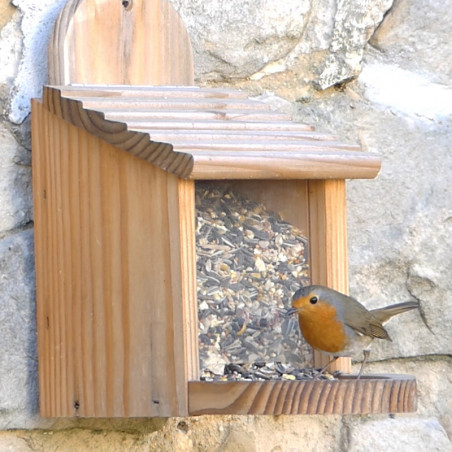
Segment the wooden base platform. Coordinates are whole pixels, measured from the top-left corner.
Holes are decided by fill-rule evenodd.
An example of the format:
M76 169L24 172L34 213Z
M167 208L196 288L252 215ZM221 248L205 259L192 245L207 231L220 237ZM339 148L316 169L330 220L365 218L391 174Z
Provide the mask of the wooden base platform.
M336 380L284 381L246 382L188 382L189 415L216 414L269 414L273 415L292 414L367 414L413 412L416 410L416 379L409 375L365 375L358 380L352 375L345 375Z

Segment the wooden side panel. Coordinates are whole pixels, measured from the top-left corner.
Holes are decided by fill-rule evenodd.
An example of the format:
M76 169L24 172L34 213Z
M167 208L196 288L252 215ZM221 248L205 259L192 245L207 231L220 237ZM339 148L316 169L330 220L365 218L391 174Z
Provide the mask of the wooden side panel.
M336 381L315 380L305 381L229 382L189 382L189 415L216 414L251 414L256 415L269 414L276 415L299 414L366 414L412 412L416 411L416 381L413 377L406 375L378 375L362 377L359 381L353 378Z
M344 293L348 293L348 264L346 214L346 203L345 180L309 180L310 243L311 247L311 260L310 264L311 272L311 280L313 284L324 285ZM329 370L340 370L346 373L351 372L351 360L347 358L339 358ZM323 366L331 360L330 355L314 351L314 366Z
M187 366L183 359L188 341L186 336L188 327L181 319L182 315L194 316L186 307L194 289L184 286L184 277L194 271L194 255L191 247L181 256L180 243L190 241L193 227L187 219L191 212L181 197L193 190L189 181L181 188L178 178L129 155L69 124L44 109L36 100L33 104L33 184L35 207L38 336L41 412L43 416L125 417L183 415L187 413ZM181 327L177 332L173 325L176 320Z
M92 83L112 84L187 85L193 84L193 66L191 45L185 27L171 4L166 0L132 0L125 2L118 0L70 0L63 9L56 23L50 40L48 52L49 62L49 80L51 84Z

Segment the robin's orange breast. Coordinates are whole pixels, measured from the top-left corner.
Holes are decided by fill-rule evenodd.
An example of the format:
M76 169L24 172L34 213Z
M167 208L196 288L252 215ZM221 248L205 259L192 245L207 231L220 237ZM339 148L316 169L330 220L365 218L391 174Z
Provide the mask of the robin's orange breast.
M348 339L345 330L345 326L341 321L337 319L337 313L335 307L325 302L320 302L314 305L307 304L298 312L300 327L303 335L306 340L313 348L334 354L343 351L348 345Z

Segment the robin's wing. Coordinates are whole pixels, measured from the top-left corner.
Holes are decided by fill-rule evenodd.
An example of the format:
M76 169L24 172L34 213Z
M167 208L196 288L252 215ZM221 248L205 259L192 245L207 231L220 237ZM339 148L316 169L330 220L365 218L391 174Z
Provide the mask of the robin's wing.
M380 321L376 318L362 305L352 297L347 297L347 309L344 310L343 315L343 320L346 325L358 332L369 337L391 340L387 332Z

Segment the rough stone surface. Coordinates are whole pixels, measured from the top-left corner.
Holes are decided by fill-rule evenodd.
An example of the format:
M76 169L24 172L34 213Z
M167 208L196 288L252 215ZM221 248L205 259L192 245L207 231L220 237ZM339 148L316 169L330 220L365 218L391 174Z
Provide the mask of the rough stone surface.
M47 81L47 44L53 24L61 7L65 4L66 0L44 0L40 1L32 0L13 0L13 5L17 7L21 13L20 23L15 22L10 30L8 25L3 29L2 34L11 44L19 44L20 40L11 41L9 37L11 33L23 35L20 59L14 58L13 64L14 68L14 78L8 77L7 81L11 96L7 110L9 119L12 123L21 124L30 112L30 98L41 97L42 87Z
M10 92L10 87L12 84L17 72L18 62L20 58L22 49L22 42L20 30L20 14L16 12L10 16L13 18L0 29L0 48L2 49L0 53L0 93L2 104L7 102ZM5 114L5 105L2 105L2 115Z
M222 0L214 0L207 2L197 0L189 2L183 1L171 1L179 11L189 32L196 58L196 69L199 78L216 80L247 77L259 71L265 66L286 57L293 49L300 39L310 11L310 3L293 0L285 0L277 3L267 0L231 0L226 8Z
M394 0L365 1L353 0L331 0L324 2L301 2L293 0L274 2L267 0L254 1L250 0L243 1L233 0L226 9L222 1L216 0L207 2L197 1L172 0L188 29L193 44L197 79L204 83L211 81L230 81L249 78L257 80L270 75L289 71L298 84L314 84L322 90L358 75L365 45Z
M20 437L17 432L12 433L8 432L0 432L0 450L4 451L13 452L28 452L33 450L29 442L28 438Z
M382 51L388 59L395 60L404 68L427 75L433 82L444 83L450 83L452 76L452 66L450 62L450 37L451 5L449 0L431 0L427 3L423 0L397 0L371 39L371 44Z
M31 229L0 240L0 382L0 428L15 428L25 426L36 415L38 402L37 384L36 333L35 323L33 251L33 234Z
M359 78L361 84L365 90L365 97L372 102L385 108L389 108L413 119L423 119L440 123L452 114L452 92L446 84L432 83L429 79L392 64L387 64L380 62L370 62L362 71ZM415 97L411 93L416 93Z
M358 2L351 0L338 0L337 5L337 11L334 20L333 36L329 47L330 53L326 59L321 73L316 82L321 89L325 89L356 76L361 68L360 63L362 59L365 45L382 19L385 12L389 9L394 0L386 0Z
M10 3L8 0L4 0L0 1L0 29L2 29L5 24L9 22L14 13L14 8Z
M349 425L349 437L348 452L362 452L366 451L379 452L405 451L416 452L443 452L451 450L449 440L444 430L435 418L415 418L405 417L401 418L396 415L395 419L378 419L356 420Z
M268 416L204 416L199 418L172 418L158 425L137 421L133 424L116 425L115 429L101 428L96 429L79 427L64 429L6 432L0 433L0 450L29 451L65 451L74 450L78 452L123 450L141 452L152 450L165 452L216 451L214 452L305 451L321 450L327 452L335 452L341 439L341 430L342 422L338 416L330 416L321 418L314 416L293 417L287 416L272 417Z
M31 170L30 152L19 145L12 134L0 125L0 191L1 195L0 212L0 237L7 231L30 222L32 218Z

